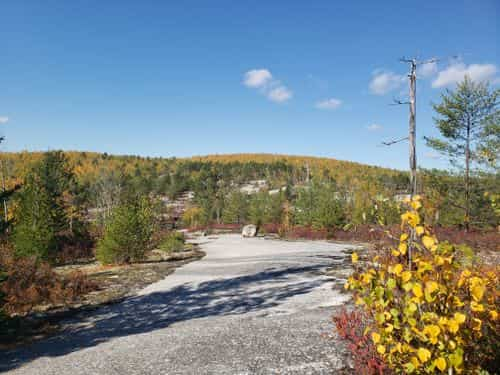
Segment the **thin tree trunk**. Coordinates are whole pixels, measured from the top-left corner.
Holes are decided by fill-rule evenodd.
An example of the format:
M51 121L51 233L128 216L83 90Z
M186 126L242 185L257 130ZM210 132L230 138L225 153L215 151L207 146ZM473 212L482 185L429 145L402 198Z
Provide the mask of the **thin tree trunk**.
M467 128L466 142L465 159L465 216L464 220L465 228L466 232L468 232L470 228L470 169L470 132L471 126L470 119L468 119Z

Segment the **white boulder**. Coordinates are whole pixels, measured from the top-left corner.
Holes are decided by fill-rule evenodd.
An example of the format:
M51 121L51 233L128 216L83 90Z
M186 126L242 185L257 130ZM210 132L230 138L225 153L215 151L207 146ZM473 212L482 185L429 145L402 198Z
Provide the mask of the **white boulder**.
M257 233L257 229L256 225L250 224L249 225L245 225L242 230L242 236L245 237L255 237Z

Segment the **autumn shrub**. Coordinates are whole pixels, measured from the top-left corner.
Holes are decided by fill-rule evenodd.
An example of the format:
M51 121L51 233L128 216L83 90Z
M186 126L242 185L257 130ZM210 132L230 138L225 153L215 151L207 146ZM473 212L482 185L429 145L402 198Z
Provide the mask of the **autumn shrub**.
M183 232L172 231L165 236L160 243L158 247L161 250L167 252L178 252L183 250L185 245L185 238Z
M182 222L185 226L190 227L196 227L203 223L203 218L205 215L204 211L202 208L195 206L186 209L182 216Z
M368 324L368 318L366 313L356 310L349 312L344 308L339 314L333 317L337 332L342 339L346 340L348 344L348 348L353 355L355 374L366 375L370 375L383 374L388 369L380 355L376 350L375 344L372 341L364 332Z
M379 355L390 368L399 373L471 373L483 370L494 370L493 364L499 360L498 311L499 306L498 267L486 270L464 261L467 257L462 248L445 242L440 243L430 228L422 222L420 197L416 196L409 204L409 210L402 215L402 233L397 246L384 255L373 260L373 265L367 269L359 269L348 280L346 287L354 292L356 304L361 305L373 322L365 332L374 344ZM359 258L354 252L351 258L355 264Z
M316 229L310 226L295 226L285 233L285 236L292 239L298 239L319 240L323 240L329 238L329 231L326 229Z
M97 288L96 284L89 280L84 273L76 271L65 277L60 276L56 274L48 263L41 261L35 257L19 257L3 256L1 265L4 270L4 277L0 283L0 292L3 296L3 303L2 310L7 316L18 315L24 315L32 311L34 307L46 304L57 305L63 305L71 302L77 299L81 296Z

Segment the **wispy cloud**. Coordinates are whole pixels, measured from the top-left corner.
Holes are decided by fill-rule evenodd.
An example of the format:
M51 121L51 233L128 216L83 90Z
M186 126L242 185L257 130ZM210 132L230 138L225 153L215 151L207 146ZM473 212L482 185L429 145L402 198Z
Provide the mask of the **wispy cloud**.
M378 131L383 129L383 126L378 124L370 124L372 125L368 125L367 128L370 131Z
M463 80L465 76L469 77L473 82L487 82L485 81L495 82L499 78L495 78L498 68L493 64L473 64L467 65L461 62L454 62L446 68L440 71L432 83L432 87L436 88L447 87L454 85Z
M8 122L9 121L9 117L5 116L0 116L0 124L4 124Z
M278 80L274 79L272 73L267 69L254 69L247 71L244 75L243 83L246 87L257 89L273 102L282 103L287 101L293 97L293 92Z
M269 83L272 79L272 75L269 70L265 69L254 69L245 73L243 82L247 87L256 88L262 87Z
M267 97L272 101L277 102L279 103L284 102L292 98L293 94L289 89L283 86L279 86L277 87L272 89L267 93Z
M400 88L405 81L405 77L389 71L382 71L378 70L373 73L373 76L369 86L371 92L376 95L383 95L393 90Z
M328 99L322 100L316 103L315 106L317 109L328 110L334 110L341 106L342 105L342 101L338 99L334 98L330 98Z

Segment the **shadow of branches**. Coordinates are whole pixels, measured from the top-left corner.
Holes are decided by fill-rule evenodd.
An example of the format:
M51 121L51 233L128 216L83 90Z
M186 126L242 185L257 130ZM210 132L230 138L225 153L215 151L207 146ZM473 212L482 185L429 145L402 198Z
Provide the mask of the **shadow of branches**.
M272 268L253 274L231 278L217 279L197 284L186 283L166 291L128 298L121 303L101 307L91 312L83 313L67 322L65 330L59 335L34 343L28 347L0 353L0 373L18 367L39 357L51 357L63 355L86 348L96 346L113 338L149 332L167 327L173 323L199 318L244 313L266 309L278 305L283 301L293 296L307 293L320 285L325 281L315 277L301 278L304 274L317 273L324 265L309 266L280 269Z

